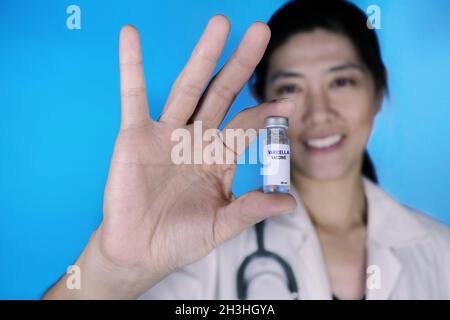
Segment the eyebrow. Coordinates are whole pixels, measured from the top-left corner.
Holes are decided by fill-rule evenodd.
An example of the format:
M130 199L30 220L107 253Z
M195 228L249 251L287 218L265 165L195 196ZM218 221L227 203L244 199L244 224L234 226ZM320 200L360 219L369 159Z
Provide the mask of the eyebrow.
M341 65L335 66L327 70L329 71L326 72L332 72L346 70L350 69L354 69L358 70L362 72L364 71L364 69L361 65L352 63L347 63Z
M269 82L270 83L280 78L305 78L305 77L302 73L289 71L282 70L275 73L270 77ZM364 68L360 65L352 63L347 63L335 66L334 66L330 68L326 71L326 73L347 70L355 69L359 71L364 72Z

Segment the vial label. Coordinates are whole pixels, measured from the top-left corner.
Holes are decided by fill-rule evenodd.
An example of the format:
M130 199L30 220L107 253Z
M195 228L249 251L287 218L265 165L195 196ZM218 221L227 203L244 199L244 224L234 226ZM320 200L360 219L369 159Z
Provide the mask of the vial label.
M290 187L290 146L287 144L270 144L264 146L264 161L263 182L264 186L283 186Z

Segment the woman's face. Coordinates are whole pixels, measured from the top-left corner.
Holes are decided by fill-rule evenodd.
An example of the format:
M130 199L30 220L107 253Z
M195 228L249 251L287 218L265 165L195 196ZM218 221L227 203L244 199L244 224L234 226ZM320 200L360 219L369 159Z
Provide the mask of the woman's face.
M303 174L311 178L323 180L336 179L352 172L360 171L363 152L370 135L374 118L381 102L380 95L376 94L373 78L358 56L350 40L342 35L320 29L309 32L294 34L282 45L274 51L270 59L265 92L267 100L288 98L296 103L296 110L290 118L288 134L291 141L291 150L293 165Z

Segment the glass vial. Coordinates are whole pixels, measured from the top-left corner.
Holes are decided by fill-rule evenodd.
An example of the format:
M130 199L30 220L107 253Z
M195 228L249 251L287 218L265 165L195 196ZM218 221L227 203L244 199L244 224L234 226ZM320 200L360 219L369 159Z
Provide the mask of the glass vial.
M263 161L263 191L266 193L278 192L285 193L289 192L290 186L290 149L289 140L287 136L288 120L286 117L270 116L265 119L265 127L267 131L267 136L264 142L263 153L264 158Z

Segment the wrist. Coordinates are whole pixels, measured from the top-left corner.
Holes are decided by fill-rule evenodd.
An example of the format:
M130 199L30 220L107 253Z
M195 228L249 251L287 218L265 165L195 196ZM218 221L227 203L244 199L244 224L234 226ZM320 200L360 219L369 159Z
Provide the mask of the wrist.
M108 259L102 253L98 230L96 230L90 239L80 256L75 263L76 269L79 274L65 274L43 298L50 299L135 299L145 292L162 279L163 275L152 274L151 272L128 267L121 266ZM79 276L79 287L74 288L70 285L71 277Z

